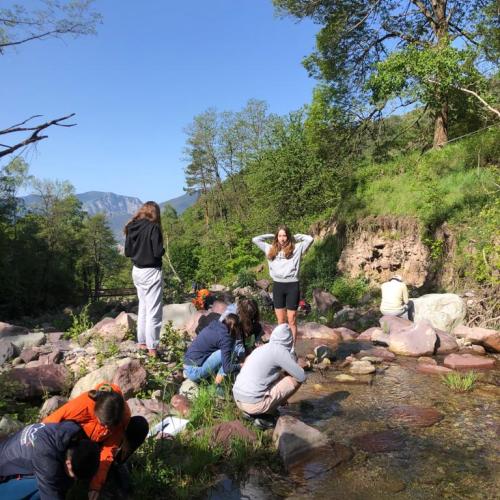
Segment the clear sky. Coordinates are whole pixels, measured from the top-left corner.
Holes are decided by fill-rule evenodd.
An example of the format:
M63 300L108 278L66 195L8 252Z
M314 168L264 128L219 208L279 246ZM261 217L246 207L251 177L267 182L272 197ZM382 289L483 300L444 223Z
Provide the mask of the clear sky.
M183 194L184 176L183 150L185 142L184 128L194 116L213 106L220 110L240 110L251 97L267 101L273 113L284 114L310 101L314 80L309 78L301 63L302 58L313 50L317 27L308 21L297 23L291 19L281 19L275 16L271 0L150 0L144 3L133 0L97 0L95 5L104 17L97 36L29 43L0 57L2 80L1 129L17 123L34 114L40 114L49 120L75 111L77 128L49 128L48 137L26 155L31 174L39 178L69 180L79 193L92 190L105 191L161 201Z

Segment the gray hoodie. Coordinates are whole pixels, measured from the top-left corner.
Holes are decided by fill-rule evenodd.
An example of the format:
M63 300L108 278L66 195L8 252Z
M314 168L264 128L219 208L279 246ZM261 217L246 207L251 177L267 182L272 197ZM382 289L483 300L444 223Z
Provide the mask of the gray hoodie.
M312 236L301 234L295 234L294 238L296 242L293 254L290 258L286 258L283 252L279 252L273 260L268 260L270 275L273 281L280 282L297 282L299 274L301 258L311 244L313 240ZM253 238L252 242L265 252L266 258L272 245L264 240L274 238L274 234L264 234Z
M291 331L287 324L281 324L274 329L271 335L269 343L254 350L247 358L233 386L233 393L235 400L247 403L258 403L264 398L265 394L280 377L280 371L283 370L300 382L304 382L306 377L304 371L296 362L290 353L293 343Z

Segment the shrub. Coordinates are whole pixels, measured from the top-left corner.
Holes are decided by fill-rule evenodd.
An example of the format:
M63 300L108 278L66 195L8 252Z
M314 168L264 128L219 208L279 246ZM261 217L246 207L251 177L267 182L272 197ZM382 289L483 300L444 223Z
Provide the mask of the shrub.
M255 285L256 277L256 273L250 270L246 269L245 270L241 270L238 274L236 280L236 286L239 287L245 287L249 286L251 287Z
M93 325L90 319L89 310L90 304L86 304L82 309L80 313L75 314L71 311L70 315L72 319L72 323L70 327L66 332L65 337L71 339L75 339L82 333L90 329Z
M364 295L368 290L368 285L366 281L360 278L354 279L349 279L342 277L340 277L335 279L330 291L342 304L347 304L351 306L356 306Z

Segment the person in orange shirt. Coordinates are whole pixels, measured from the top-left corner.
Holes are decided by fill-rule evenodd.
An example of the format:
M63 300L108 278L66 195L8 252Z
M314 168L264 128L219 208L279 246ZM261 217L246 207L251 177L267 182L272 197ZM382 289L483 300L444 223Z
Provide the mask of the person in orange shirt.
M149 430L149 426L145 418L141 416L131 417L130 408L124 400L121 390L117 385L104 382L97 385L95 389L84 393L65 404L44 419L42 423L57 423L68 420L78 423L90 440L101 443L100 460L98 471L90 482L89 500L96 500L105 482L109 469L113 462L122 463L144 442Z

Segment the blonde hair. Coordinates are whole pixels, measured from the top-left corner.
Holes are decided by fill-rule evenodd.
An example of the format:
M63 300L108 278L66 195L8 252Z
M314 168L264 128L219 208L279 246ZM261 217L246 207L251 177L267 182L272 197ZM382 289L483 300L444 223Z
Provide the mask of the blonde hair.
M269 260L274 260L280 251L283 251L286 259L288 259L292 257L295 247L294 240L289 229L286 225L280 225L277 230L275 234L273 242L267 256ZM278 235L281 230L285 232L287 237L287 241L286 245L282 248L278 241Z
M124 228L124 232L127 236L128 232L128 226L133 222L137 220L143 219L147 219L151 222L159 225L161 230L161 214L159 205L153 201L149 201L144 203L134 215L127 223Z

